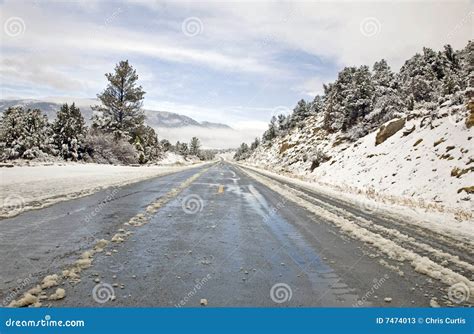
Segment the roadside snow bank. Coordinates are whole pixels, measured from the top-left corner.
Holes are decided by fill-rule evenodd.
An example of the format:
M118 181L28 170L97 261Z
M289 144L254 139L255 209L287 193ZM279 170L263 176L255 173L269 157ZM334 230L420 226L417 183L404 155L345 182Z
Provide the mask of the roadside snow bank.
M0 217L9 217L14 216L26 210L45 207L58 202L89 195L105 188L113 186L121 186L151 178L181 171L199 166L204 163L184 166L142 166L138 167L95 164L74 164L44 166L35 166L31 167L21 166L0 169L0 182L1 186L0 199Z
M456 239L463 240L473 240L474 236L474 226L471 220L457 221L450 212L429 211L425 209L414 207L408 207L403 205L395 204L389 201L385 202L380 198L372 198L368 197L363 193L356 194L352 193L346 193L321 184L314 180L308 179L297 179L295 175L288 176L279 174L265 169L259 168L249 164L239 163L239 165L271 177L306 188L310 190L357 207L366 212L373 213L384 217L402 220L407 224L418 225L442 234L447 234Z

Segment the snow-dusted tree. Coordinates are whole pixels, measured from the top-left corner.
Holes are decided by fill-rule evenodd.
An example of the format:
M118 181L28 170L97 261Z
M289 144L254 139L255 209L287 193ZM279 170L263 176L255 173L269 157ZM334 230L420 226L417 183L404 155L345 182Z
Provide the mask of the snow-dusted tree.
M248 157L250 153L250 150L247 144L246 143L242 143L235 153L234 158L236 160L242 160Z
M187 143L179 143L179 140L176 144L176 149L177 153L185 157L189 154L189 151Z
M279 114L277 120L277 132L279 136L283 136L287 134L290 127L290 122L291 116L289 115L287 116L283 114Z
M132 66L130 66L128 60L117 63L114 72L105 74L108 81L108 85L104 91L97 95L102 104L91 108L98 113L93 116L93 127L101 130L107 133L113 133L116 138L125 138L134 141L132 134L138 128L143 125L145 117L143 110L141 108L145 93L141 86L137 85L138 76Z
M252 151L256 149L260 144L260 141L258 137L256 137L254 141L251 143L250 150L252 150Z
M51 140L52 134L47 118L39 109L29 109L25 112L22 107L13 107L6 110L3 114L1 124L1 140L4 144L4 159L14 159L19 158L32 159L40 157L53 153Z
M324 107L324 97L320 95L316 95L312 102L311 102L309 106L310 114L315 115L323 111Z
M366 123L365 131L359 134L362 136L366 134L373 129L384 123L399 114L403 113L406 106L401 97L398 87L398 83L394 73L391 70L386 61L383 59L380 61L375 63L373 67L373 74L372 78L375 89L373 101L374 109L365 119Z
M192 155L199 156L200 152L200 149L201 145L200 140L196 137L192 137L192 138L189 144L189 154Z
M170 142L166 139L162 139L160 142L160 145L164 153L165 152L172 150L172 146Z
M137 149L139 163L143 164L157 159L160 155L161 151L161 146L156 133L154 129L149 126L143 125L133 131L132 134L135 139L134 144L136 151Z
M7 159L15 159L21 157L21 156L25 150L24 143L26 135L24 127L25 119L25 111L20 107L9 107L2 115L0 126L0 140L3 145L2 160Z
M331 132L341 131L346 131L363 120L365 116L371 112L373 107L373 103L374 87L369 69L366 65L359 68L351 67L346 67L339 73L338 78L333 84L328 85L324 85L325 92L324 121L324 125L325 129Z
M370 71L368 66L362 66L354 72L350 86L345 89L343 103L345 114L345 118L343 124L342 129L344 132L360 122L372 111L373 107L374 86L372 80Z
M72 105L64 104L57 113L56 118L52 125L54 143L60 155L65 159L69 159L76 160L80 158L83 150L83 144L86 131L85 121L79 109L73 103Z
M413 100L413 102L430 102L435 100L439 90L439 82L435 73L429 61L432 61L433 56L431 52L425 49L426 57L420 54L417 54L405 62L405 63L401 68L399 74L399 80L402 89L403 97L408 100Z
M264 142L268 142L275 138L277 134L277 130L276 121L277 121L275 116L273 116L270 121L268 130L265 131L263 135L263 140Z
M296 127L297 126L302 125L302 123L311 113L309 106L304 99L301 99L297 104L293 110L293 112L291 115L289 123L290 128Z

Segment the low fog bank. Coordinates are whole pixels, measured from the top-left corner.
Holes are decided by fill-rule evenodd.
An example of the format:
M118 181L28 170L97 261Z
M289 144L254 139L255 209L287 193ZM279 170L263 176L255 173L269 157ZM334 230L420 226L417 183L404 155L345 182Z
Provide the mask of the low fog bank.
M208 149L208 148L217 149L236 148L243 142L249 143L255 139L255 137L260 137L262 133L262 129L255 128L237 129L222 129L208 128L189 126L190 127L170 128L163 128L159 127L155 129L160 140L165 139L169 140L173 145L176 141L185 142L189 142L193 136L198 137L202 143L202 147Z

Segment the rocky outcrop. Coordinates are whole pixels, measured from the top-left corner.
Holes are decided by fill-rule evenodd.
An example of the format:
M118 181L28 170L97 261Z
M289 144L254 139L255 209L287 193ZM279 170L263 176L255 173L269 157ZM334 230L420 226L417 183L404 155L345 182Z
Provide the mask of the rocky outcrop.
M405 119L396 119L386 124L381 126L376 136L376 137L375 145L378 145L382 143L387 139L392 136L404 127L405 123Z

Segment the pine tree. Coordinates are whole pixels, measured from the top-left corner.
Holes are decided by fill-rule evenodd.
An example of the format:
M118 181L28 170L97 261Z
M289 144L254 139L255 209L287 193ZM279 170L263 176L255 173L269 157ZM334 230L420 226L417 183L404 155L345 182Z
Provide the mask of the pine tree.
M290 127L292 128L301 125L305 118L306 118L311 115L310 109L308 105L304 99L301 99L293 110L293 112L290 119Z
M51 135L51 129L46 116L38 109L29 109L25 112L22 107L13 107L7 109L2 116L0 137L4 146L3 151L3 159L14 159L19 158L32 159L42 157L48 154L52 154Z
M79 108L78 109L73 102L73 105L64 104L57 113L56 118L52 125L54 143L61 156L65 159L69 159L76 160L80 158L83 152L84 146L84 139L86 132L85 122Z
M429 61L433 61L433 57L432 53L425 49L425 56L417 54L405 62L405 63L401 68L398 76L401 86L403 97L407 100L413 100L414 103L419 102L430 102L436 99L439 89L439 81Z
M154 129L149 126L143 125L133 131L132 134L135 139L134 144L135 149L138 153L138 158L140 165L155 160L160 156L161 152L161 146L156 133Z
M189 145L189 154L192 155L199 156L200 152L200 146L201 148L200 140L196 137L192 137L192 138Z
M130 140L134 141L132 134L138 128L143 125L145 116L141 108L145 93L141 86L137 86L138 76L133 68L129 65L128 60L122 61L117 64L113 73L108 73L105 75L109 83L106 88L102 93L97 95L102 104L91 108L99 113L93 117L93 127L100 129L108 133L113 133L118 138L128 137Z
M163 152L171 151L172 150L172 146L170 142L166 139L162 139L160 142L160 146L162 147Z
M372 79L375 87L374 96L374 110L367 119L368 126L367 127L366 132L360 135L364 135L373 129L392 118L397 114L403 112L406 106L400 94L398 86L399 85L394 73L391 70L386 61L383 59L380 61L375 63L373 67L373 74Z
M251 143L250 150L254 151L260 144L260 141L258 137L256 137L254 141Z
M276 118L277 117L273 116L269 124L269 126L268 130L264 132L263 137L263 141L266 142L270 141L274 138L275 138L277 133L276 122Z
M177 142L177 152L186 158L189 153L189 151L187 143L181 143Z
M241 160L245 159L250 155L250 151L248 146L246 143L242 143L235 153L234 158L236 160Z

